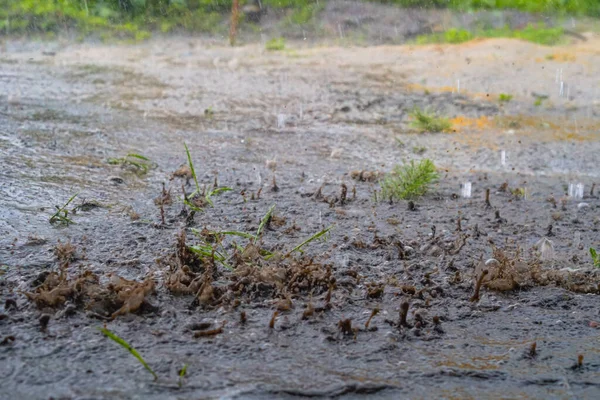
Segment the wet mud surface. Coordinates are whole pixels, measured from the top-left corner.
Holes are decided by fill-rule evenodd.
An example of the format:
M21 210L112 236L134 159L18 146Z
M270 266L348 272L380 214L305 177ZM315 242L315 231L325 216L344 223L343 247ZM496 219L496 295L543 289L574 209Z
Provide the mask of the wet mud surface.
M459 46L328 48L291 44L288 52L268 53L258 44L232 49L206 41L186 38L158 39L136 46L99 46L11 43L0 57L0 195L0 342L1 391L15 398L297 398L301 397L450 398L596 398L600 392L600 358L598 340L600 270L593 268L587 249L600 246L600 200L590 189L598 180L598 40L592 37L587 42L552 48L508 40L480 41ZM388 172L396 163L425 157L433 160L443 174L432 192L413 202L378 199L377 171ZM453 132L434 134L412 133L408 113L415 107L428 108L453 119ZM230 187L193 215L182 199L196 188L186 169L174 172L187 164L184 142L188 145L201 188ZM156 382L130 354L98 332L103 325L133 345L160 377ZM137 152L152 160L148 173L107 161ZM210 244L226 255L225 263L194 255L187 246ZM49 217L75 193L79 194L68 207L73 225L49 224ZM255 234L272 204L275 209L259 239L211 233L233 231ZM297 252L291 251L315 233L332 226L326 241L313 241ZM541 260L538 243L545 237L553 242L553 255ZM584 199L567 197L569 183L584 183ZM560 69L571 91L561 95L555 74ZM472 198L461 198L461 184L472 182ZM498 102L499 92L515 95L509 103ZM187 363L187 374L180 387L177 373ZM473 296L478 278L483 283L478 300ZM532 93L549 97L538 106ZM570 55L549 60L547 53Z

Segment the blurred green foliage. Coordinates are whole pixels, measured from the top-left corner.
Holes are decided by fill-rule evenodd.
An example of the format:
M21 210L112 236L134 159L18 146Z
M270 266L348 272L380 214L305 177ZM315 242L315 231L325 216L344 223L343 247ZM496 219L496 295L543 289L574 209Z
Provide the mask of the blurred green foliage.
M529 25L523 29L513 30L508 27L497 29L480 29L472 32L464 29L459 29L453 28L443 32L418 36L416 39L416 44L448 43L455 44L466 42L478 38L514 38L549 46L559 44L564 38L564 29L560 27L550 27Z
M94 32L102 35L129 38L138 40L148 37L150 31L170 32L175 30L197 32L226 33L228 24L228 14L231 8L232 0L0 0L0 33L5 34L21 35L38 33L46 35L67 29L73 29L83 34ZM516 9L531 12L600 16L600 0L364 0L368 1L414 7L447 7L458 10L493 9ZM287 22L296 25L308 25L324 7L327 0L261 0L263 6L272 9L278 9L285 13ZM460 31L447 33L454 36L445 39L452 43L468 40L470 34ZM240 0L241 5L249 4L250 0Z
M511 9L534 13L561 14L596 16L600 16L600 0L368 0L375 2L391 4L408 7L450 8L464 11L468 11L482 9Z

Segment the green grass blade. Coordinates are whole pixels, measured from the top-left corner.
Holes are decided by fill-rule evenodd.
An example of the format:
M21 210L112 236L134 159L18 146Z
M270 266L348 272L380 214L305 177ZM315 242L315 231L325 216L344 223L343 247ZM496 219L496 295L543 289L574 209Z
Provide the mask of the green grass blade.
M275 204L273 204L262 219L257 230L254 241L255 242L259 239L262 232L267 223L270 219L275 208Z
M179 380L178 384L180 388L181 388L183 384L183 380L186 375L188 366L186 363L181 369L179 372Z
M256 236L252 234L247 233L238 231L221 231L219 232L211 232L211 234L220 235L227 235L243 237L244 238L254 240L256 239Z
M214 196L218 195L224 192L230 191L234 190L228 187L223 187L221 188L217 188L210 192L205 196L205 200L209 203L211 207L214 207L211 197Z
M184 143L184 145L186 150L188 161L189 166L195 183L196 189L196 193L200 193L200 189L195 170L193 164L190 152L188 147L186 143ZM194 195L190 195L191 198Z
M184 199L184 204L186 205L192 210L200 213L204 211L202 208L198 207L189 201L190 200Z
M594 266L600 268L600 258L595 248L590 247L589 251L591 256L592 260Z
M208 194L209 197L215 196L227 191L231 191L234 189L227 187L223 187L215 189Z
M118 336L109 330L105 328L98 328L102 333L110 339L117 343L123 347L141 363L153 376L156 381L158 378L157 374L153 371L138 352L129 344L123 339Z
M189 250L203 258L213 259L218 262L224 267L229 270L233 270L233 267L226 262L227 258L226 256L209 245L205 245L199 244L201 245L196 245L188 246Z
M135 153L130 153L126 155L128 156L126 157L130 157L140 159L146 161L150 161L150 159L149 158L139 154Z
M330 227L326 228L307 239L297 246L291 250L288 254L289 255L294 252L302 252L301 248L308 244L315 240L316 240L326 235L332 229L331 225Z

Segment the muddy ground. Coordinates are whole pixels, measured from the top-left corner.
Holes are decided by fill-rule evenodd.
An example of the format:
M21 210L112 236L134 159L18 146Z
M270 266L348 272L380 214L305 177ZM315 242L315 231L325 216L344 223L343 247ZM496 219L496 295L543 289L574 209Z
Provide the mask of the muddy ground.
M587 41L552 48L511 40L485 40L454 46L397 46L335 47L308 41L290 42L283 52L265 52L261 42L230 49L220 40L179 37L156 39L135 46L7 41L0 57L0 274L0 356L1 392L11 398L139 399L348 397L407 398L596 398L600 393L600 360L597 323L600 319L599 270L594 269L587 249L600 246L600 202L591 185L599 183L598 144L600 38L589 32ZM373 178L405 160L431 158L442 172L440 182L410 210L408 202L377 198L379 185ZM277 206L255 249L247 245L252 239L226 236L223 245L233 272L217 261L196 259L179 244L184 231L188 246L215 238L192 230L255 232L272 204ZM195 190L193 179L172 176L187 161L184 143L189 147L201 186L231 187L193 216L181 199ZM428 108L453 119L453 132L421 135L411 129L408 113L415 107ZM103 325L133 345L160 377L156 381L128 352L98 332ZM300 252L264 261L257 248L285 254L313 234L332 226L327 241L313 241ZM147 173L107 162L133 151L153 161ZM50 224L49 217L75 193L79 194L68 207L73 225ZM537 244L544 236L553 242L554 254L541 261ZM569 183L584 183L584 199L567 197ZM472 301L476 280L487 267L479 301ZM472 181L472 198L461 197L461 185ZM409 303L406 325L399 322L402 303ZM177 372L187 363L187 374L180 387ZM511 102L498 102L500 92L513 95ZM503 264L480 265L494 256ZM164 184L172 202L160 195ZM235 252L233 240L248 251ZM373 309L380 310L365 328ZM349 190L343 202L342 184Z

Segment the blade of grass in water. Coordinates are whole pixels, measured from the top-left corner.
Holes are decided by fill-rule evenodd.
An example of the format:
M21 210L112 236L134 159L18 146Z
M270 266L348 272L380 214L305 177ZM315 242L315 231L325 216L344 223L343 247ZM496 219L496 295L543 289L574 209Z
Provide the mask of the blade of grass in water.
M196 192L195 192L191 195L188 197L193 197L194 194L199 193L200 193L200 189L195 170L193 164L190 152L186 143L184 143L185 148L186 150L188 161L189 166L195 183L196 188Z
M257 232L255 236L254 243L259 239L262 232L264 228L270 219L275 208L275 204L273 204L269 209L266 214L262 219L259 225Z
M220 263L228 270L233 270L233 267L226 262L227 257L220 252L216 250L210 245L194 245L192 246L188 246L188 249L202 257L207 258L211 258Z
M146 161L150 161L150 159L142 155L135 153L129 153L128 152L127 157L131 157L140 159Z
M179 380L178 384L180 388L181 388L183 384L183 380L186 375L188 366L186 363L179 372Z
M219 232L211 232L212 234L219 235L226 235L237 236L253 240L257 237L256 236L248 233L237 231L221 231Z
M221 187L223 188L218 188L208 193L205 197L206 201L212 206L210 207L214 207L211 197L214 196L218 195L224 192L230 191L234 190L228 187Z
M128 343L123 339L118 336L109 330L105 328L98 328L105 336L117 343L123 347L141 363L153 376L156 381L159 378L156 374L145 361L139 353Z
M315 240L317 240L322 237L326 235L332 228L333 227L329 227L312 236L294 248L287 254L288 256L292 253L297 251L302 253L302 247L303 247L308 244Z
M68 213L66 209L67 206L78 196L79 192L71 196L71 198L60 208L59 209L56 205L57 211L57 212L51 216L49 222L52 223L57 222L55 221L60 221L67 224L71 223L75 223L72 220L67 217ZM64 215L60 215L62 211Z

